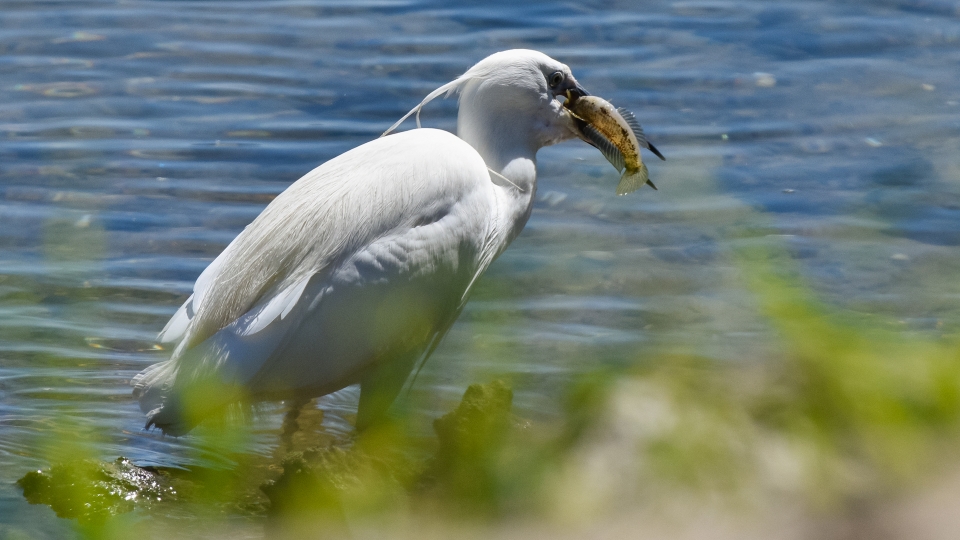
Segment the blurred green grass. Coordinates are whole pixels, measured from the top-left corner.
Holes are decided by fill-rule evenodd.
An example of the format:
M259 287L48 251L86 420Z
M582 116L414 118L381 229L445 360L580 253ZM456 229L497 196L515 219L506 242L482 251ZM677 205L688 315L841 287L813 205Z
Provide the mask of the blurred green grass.
M840 310L821 303L803 282L787 254L771 245L754 245L736 252L736 264L775 336L780 353L776 361L722 364L694 355L668 355L585 374L568 389L564 414L557 422L530 423L511 414L512 390L502 382L471 386L459 408L434 423L438 438L421 438L412 418L401 415L348 441L301 435L299 444L280 444L272 457L243 458L244 438L228 422L200 430L200 436L238 456L233 471L191 471L179 475L181 496L165 505L137 508L134 520L107 511L81 522L84 537L120 538L149 522L179 522L173 528L188 536L209 536L242 516L282 537L337 537L355 529L389 531L405 537L412 523L425 521L459 530L519 519L545 524L590 524L611 515L642 511L655 513L685 501L712 501L731 514L763 512L769 500L785 501L807 512L843 513L853 505L876 504L924 482L954 458L960 415L960 365L956 338L911 332L886 317ZM77 437L60 436L50 446L51 463L77 451ZM323 413L308 407L300 420L307 431L320 429L308 416ZM199 518L205 523L198 531L189 524Z

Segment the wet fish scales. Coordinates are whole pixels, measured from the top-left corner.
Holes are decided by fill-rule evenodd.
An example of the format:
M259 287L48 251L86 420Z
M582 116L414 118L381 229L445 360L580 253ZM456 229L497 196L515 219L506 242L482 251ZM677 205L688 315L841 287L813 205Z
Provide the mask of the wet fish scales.
M568 100L567 106L573 115L585 123L580 128L587 140L596 146L603 154L619 171L623 171L617 189L617 195L624 195L642 187L645 183L656 189L655 185L650 181L648 171L640 155L640 147L648 148L663 160L662 155L647 141L639 124L629 111L616 109L608 102L596 96L584 96Z

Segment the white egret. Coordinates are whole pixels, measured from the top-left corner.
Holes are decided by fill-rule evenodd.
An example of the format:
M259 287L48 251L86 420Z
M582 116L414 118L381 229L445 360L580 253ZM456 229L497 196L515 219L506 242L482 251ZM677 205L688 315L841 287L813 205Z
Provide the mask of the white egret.
M510 50L488 56L455 80L435 90L386 133L416 112L436 96L460 93L457 135L434 129L418 129L382 137L355 148L310 171L273 200L200 275L189 298L161 331L160 341L176 344L170 359L151 366L133 378L134 392L151 425L173 435L184 434L207 416L236 401L316 397L360 382L361 388L357 425L361 429L387 411L417 362L429 356L460 313L476 280L521 231L531 214L536 188L536 152L542 147L580 136L610 154L617 150L583 134L584 120L575 119L557 98L575 99L586 94L567 66L535 50Z

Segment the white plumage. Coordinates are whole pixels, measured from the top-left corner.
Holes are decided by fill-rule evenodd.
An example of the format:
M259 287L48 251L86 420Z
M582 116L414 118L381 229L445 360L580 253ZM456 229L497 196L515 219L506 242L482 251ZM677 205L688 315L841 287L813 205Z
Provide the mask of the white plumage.
M428 96L408 117L437 95L459 92L458 136L436 129L418 129L382 137L342 154L311 171L278 196L200 275L188 300L160 332L161 342L177 343L170 360L151 366L133 379L134 393L152 424L173 435L185 433L206 416L237 400L318 396L361 382L358 427L377 419L393 401L416 362L428 356L461 311L473 283L518 234L529 217L536 188L535 154L541 147L578 136L580 131L556 97L570 90L584 93L566 66L536 51L514 50L494 54Z

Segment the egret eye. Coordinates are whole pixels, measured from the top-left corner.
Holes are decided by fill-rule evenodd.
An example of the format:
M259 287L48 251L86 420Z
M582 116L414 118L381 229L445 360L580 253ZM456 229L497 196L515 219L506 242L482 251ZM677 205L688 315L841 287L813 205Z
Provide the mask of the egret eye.
M564 73L557 71L550 75L549 80L549 85L551 88L555 88L563 82L564 78Z

